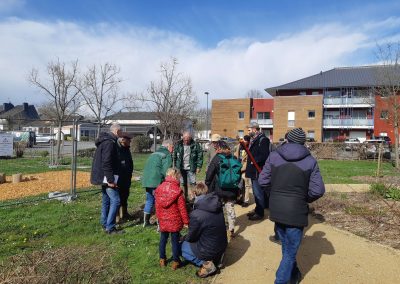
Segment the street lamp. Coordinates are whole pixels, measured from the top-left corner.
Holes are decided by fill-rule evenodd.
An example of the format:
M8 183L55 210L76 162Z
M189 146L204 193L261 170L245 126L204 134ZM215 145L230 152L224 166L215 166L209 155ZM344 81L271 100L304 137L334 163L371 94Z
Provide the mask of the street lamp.
M209 92L207 92L203 93L207 96L207 101L206 116L206 139L210 138L209 137L208 132L208 98Z

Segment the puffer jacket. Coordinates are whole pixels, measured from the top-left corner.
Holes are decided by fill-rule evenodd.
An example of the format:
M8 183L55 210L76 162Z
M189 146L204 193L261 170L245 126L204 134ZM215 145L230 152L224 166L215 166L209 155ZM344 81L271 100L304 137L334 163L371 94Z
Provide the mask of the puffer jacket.
M178 232L182 229L184 224L187 225L189 224L189 219L182 190L179 186L179 181L172 177L167 176L164 182L158 186L155 192L155 200L156 214L161 232Z
M105 176L108 183L114 183L114 175L119 175L119 164L117 152L117 137L111 133L107 132L102 132L104 133L100 133L99 138L95 140L96 149L93 160L91 174L91 183L95 185L102 185Z
M269 206L270 214L270 220L281 224L298 227L304 227L308 225L308 203L312 202L324 195L325 187L319 169L317 162L311 155L307 148L302 145L293 143L287 143L277 148L277 150L272 152L266 162L258 180L259 184L266 187L270 192Z
M227 247L227 237L225 221L221 202L215 193L211 193L199 197L194 204L194 210L191 212L190 217L189 231L185 238L185 241L189 242L194 255L201 260L219 260Z

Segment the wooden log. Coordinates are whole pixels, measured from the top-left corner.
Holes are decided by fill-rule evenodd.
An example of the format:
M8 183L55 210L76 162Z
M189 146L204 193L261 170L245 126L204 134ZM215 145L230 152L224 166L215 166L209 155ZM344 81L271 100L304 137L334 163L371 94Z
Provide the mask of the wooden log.
M0 184L7 182L6 181L6 177L5 173L0 173Z
M13 183L17 183L21 182L22 178L22 174L20 173L16 174L13 174L12 177L12 181Z

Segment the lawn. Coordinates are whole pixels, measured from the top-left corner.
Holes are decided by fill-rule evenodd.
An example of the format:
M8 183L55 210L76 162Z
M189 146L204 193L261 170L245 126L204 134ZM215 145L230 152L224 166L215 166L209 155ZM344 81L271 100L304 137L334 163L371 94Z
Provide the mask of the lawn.
M0 274L0 282L4 282L5 271L17 271L16 268L30 267L33 259L42 266L36 271L51 271L52 277L46 282L51 282L62 277L67 277L65 282L84 282L161 283L165 282L178 283L198 282L194 274L197 269L190 264L174 272L169 268L162 269L158 267L158 246L159 236L154 227L142 228L141 224L131 221L123 225L126 234L120 235L106 236L99 224L101 197L98 190L80 193L78 199L72 203L64 204L57 201L36 201L32 197L25 200L35 201L17 206L11 206L6 203L0 203L0 213L4 220L0 224ZM320 160L319 164L325 183L357 183L350 177L355 176L369 176L374 175L376 168L376 163L369 161L342 161ZM48 171L48 159L43 158L29 159L0 160L0 171L8 174L16 172L33 173ZM133 182L129 202L130 212L137 211L143 203L145 198L144 192L139 182ZM135 171L142 171L148 154L134 154ZM384 175L395 175L396 171L390 164L384 163L383 168ZM80 158L80 164L90 165L90 158ZM204 179L204 166L198 180ZM169 245L167 254L171 255ZM69 264L78 261L75 266ZM63 275L68 271L68 276Z

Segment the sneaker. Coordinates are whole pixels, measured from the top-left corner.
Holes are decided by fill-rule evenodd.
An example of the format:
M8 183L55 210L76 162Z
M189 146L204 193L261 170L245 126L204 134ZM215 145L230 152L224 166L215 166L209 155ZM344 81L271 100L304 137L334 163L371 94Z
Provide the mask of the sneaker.
M279 245L281 245L281 242L278 236L274 235L270 236L269 239L270 241Z
M205 261L202 266L196 273L197 276L201 278L205 278L214 274L217 270L217 269L212 261Z
M248 217L249 220L254 221L263 220L264 218L264 217L257 214L255 214Z
M244 202L240 205L244 208L246 208L250 205L249 204L248 202Z
M114 227L114 228L108 231L107 230L105 231L106 233L111 235L112 234L121 234L125 233L125 231L120 229L118 229Z
M171 266L172 270L177 270L180 266L181 265L179 261L172 261L172 262Z
M166 267L166 259L162 258L160 258L159 263L160 267Z

